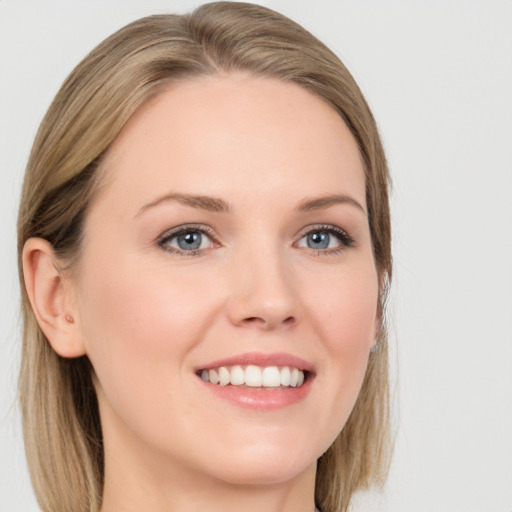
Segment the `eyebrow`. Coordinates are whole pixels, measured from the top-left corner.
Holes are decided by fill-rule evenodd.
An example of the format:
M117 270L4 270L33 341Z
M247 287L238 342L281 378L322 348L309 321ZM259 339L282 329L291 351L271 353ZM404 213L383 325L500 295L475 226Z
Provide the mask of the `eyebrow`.
M173 201L195 208L201 209L212 212L223 213L228 213L232 210L230 205L223 199L208 196L177 193L170 193L159 197L153 201L143 206L139 211L136 216L151 208L155 207L163 203ZM300 202L296 209L298 212L305 212L325 209L338 204L348 204L354 206L366 215L366 211L360 203L348 195L340 194L332 194L304 200Z
M340 194L332 194L304 200L297 206L297 211L301 212L305 212L325 209L338 204L346 204L354 206L367 216L365 208L357 201L348 195Z
M184 194L180 193L170 193L164 195L145 205L140 209L136 216L151 208L155 207L165 202L174 201L195 208L201 209L212 212L226 213L231 211L230 205L222 199L208 196Z

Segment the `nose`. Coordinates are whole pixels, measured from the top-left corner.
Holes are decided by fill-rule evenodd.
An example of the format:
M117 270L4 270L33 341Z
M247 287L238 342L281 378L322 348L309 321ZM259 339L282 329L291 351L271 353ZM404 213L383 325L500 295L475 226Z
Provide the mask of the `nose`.
M298 302L295 290L296 279L291 266L278 251L253 251L249 255L239 258L238 263L234 262L230 272L232 277L230 299L228 305L228 318L233 325L264 330L272 330L290 327L298 321Z

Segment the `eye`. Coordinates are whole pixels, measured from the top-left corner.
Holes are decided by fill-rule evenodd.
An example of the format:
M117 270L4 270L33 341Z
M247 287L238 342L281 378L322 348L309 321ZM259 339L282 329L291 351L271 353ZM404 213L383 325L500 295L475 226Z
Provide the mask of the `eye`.
M304 248L319 252L335 253L348 247L353 246L355 242L353 238L349 236L346 232L334 226L320 226L312 229L311 228L305 233L302 236L297 243L296 246L300 248Z
M186 226L182 226L164 234L158 241L158 245L169 252L174 253L188 255L192 255L196 254L200 251L214 247L216 245L208 231L210 231L204 227Z

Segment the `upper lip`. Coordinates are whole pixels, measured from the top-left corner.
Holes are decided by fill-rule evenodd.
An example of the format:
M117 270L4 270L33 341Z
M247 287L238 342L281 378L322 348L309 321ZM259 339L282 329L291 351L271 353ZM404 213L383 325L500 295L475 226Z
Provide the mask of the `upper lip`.
M271 353L249 352L213 361L197 367L195 371L203 370L207 370L221 367L239 365L253 365L262 367L273 366L287 366L296 367L297 369L309 372L314 372L313 364L299 357L286 353Z

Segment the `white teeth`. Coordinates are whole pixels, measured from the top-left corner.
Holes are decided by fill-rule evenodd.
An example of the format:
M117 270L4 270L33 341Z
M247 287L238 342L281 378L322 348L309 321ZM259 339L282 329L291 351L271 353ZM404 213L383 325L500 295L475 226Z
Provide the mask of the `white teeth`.
M224 386L230 383L230 373L225 367L221 367L220 369L219 367L219 382L221 386Z
M231 370L231 384L234 385L241 385L245 384L245 373L243 369L239 366L234 366Z
M217 384L219 383L219 379L217 371L213 369L212 369L210 370L209 371L209 379L212 384Z
M260 368L256 366L250 365L245 369L245 385L252 387L262 387L262 372Z
M289 386L290 384L290 368L288 367L283 367L281 370L280 378L281 380L281 385L285 386Z
M292 387L296 387L298 383L298 370L297 368L293 368L291 371L290 380L290 386Z
M203 381L222 386L226 386L230 384L234 386L263 387L269 388L288 387L298 387L304 384L305 377L304 372L294 367L285 366L280 368L276 366L261 367L254 365L249 365L244 369L241 365L236 365L232 367L220 367L216 369L202 370L200 376Z
M263 371L262 377L263 381L263 387L279 387L281 384L280 373L279 369L275 366L271 367L266 367Z

